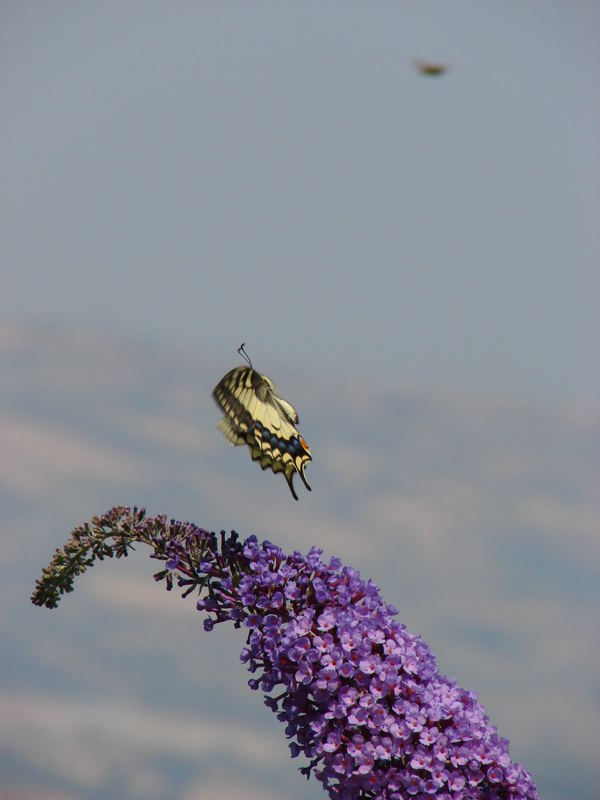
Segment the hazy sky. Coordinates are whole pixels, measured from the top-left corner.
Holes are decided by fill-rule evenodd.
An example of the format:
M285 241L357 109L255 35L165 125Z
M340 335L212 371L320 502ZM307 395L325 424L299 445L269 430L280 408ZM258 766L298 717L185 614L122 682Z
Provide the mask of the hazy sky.
M409 629L425 636L443 671L474 691L537 782L544 800L595 800L598 676L598 466L600 183L600 3L591 2L289 2L5 1L0 4L0 637L4 645L0 698L0 772L9 790L46 800L264 798L316 798L323 794L296 774L281 731L256 694L249 694L234 632L205 634L192 606L156 589L145 554L93 570L54 614L28 603L35 578L74 525L116 503L135 503L212 528L231 527L303 552L315 543L375 580ZM314 491L293 502L282 477L260 472L243 448L231 449L215 430L219 415L209 391L238 358L235 351L243 339L258 369L270 374L301 414L301 429L314 455L307 474ZM414 68L414 58L448 63L446 76L426 79Z
M220 355L226 367L243 339L260 368L283 362L380 379L384 370L397 382L506 391L592 404L598 393L599 130L600 6L595 2L413 2L369 4L354 2L52 2L4 2L0 13L2 206L0 312L13 318L73 321ZM413 67L415 57L448 63L450 70L443 78L424 78Z

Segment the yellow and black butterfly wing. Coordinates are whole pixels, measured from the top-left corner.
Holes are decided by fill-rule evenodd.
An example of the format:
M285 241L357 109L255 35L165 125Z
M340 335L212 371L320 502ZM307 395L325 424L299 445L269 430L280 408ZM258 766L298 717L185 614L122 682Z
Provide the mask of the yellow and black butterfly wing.
M275 473L283 472L294 499L298 499L293 484L293 475L298 472L307 489L311 490L304 472L306 466L312 459L308 445L295 427L299 420L296 409L287 401L277 395L272 381L249 367L237 367L226 374L213 391L213 396L225 415L217 427L233 445L248 444L252 460L259 462L263 470L269 468Z
M297 501L297 497L293 484L293 476L297 471L306 487L310 492L311 488L308 483L304 471L307 463L311 461L312 457L307 444L295 427L281 418L279 428L271 428L257 422L249 433L247 439L252 459L259 462L263 470L269 468L275 473L283 472L293 496ZM270 418L274 417L271 411Z

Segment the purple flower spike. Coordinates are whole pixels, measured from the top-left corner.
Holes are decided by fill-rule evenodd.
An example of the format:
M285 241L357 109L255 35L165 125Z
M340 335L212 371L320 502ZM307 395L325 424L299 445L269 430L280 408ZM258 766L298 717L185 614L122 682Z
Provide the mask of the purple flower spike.
M218 537L187 523L167 522L165 517L145 518L145 512L120 507L74 531L71 539L44 571L32 599L38 605L56 606L61 593L71 591L74 577L93 564L94 558L126 555L133 542L143 542L153 547L153 557L164 562L166 568L154 576L171 587L175 579L186 595L196 588L199 595L197 608L206 614L205 631L228 619L248 632L241 658L253 675L249 687L271 693L264 701L284 724L292 756L303 755L309 763L300 770L319 779L332 800L539 800L533 780L521 765L510 761L507 739L500 738L474 695L438 673L434 657L425 642L394 619L397 610L383 602L376 584L362 581L358 572L335 559L324 563L321 550L313 547L306 557L297 552L287 555L270 542L259 543L254 536L241 543L235 533Z

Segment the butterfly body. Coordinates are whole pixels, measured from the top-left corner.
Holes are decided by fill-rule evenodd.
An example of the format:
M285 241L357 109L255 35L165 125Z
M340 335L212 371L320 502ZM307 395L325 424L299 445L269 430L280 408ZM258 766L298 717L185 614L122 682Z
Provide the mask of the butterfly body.
M270 468L274 473L283 472L294 499L298 499L292 483L293 475L297 472L308 490L312 490L304 475L305 465L313 459L307 444L295 426L300 422L296 409L286 400L277 394L273 381L250 367L240 366L229 371L213 390L213 397L224 414L217 427L229 442L235 446L246 444L249 448L252 460L259 462L263 470Z

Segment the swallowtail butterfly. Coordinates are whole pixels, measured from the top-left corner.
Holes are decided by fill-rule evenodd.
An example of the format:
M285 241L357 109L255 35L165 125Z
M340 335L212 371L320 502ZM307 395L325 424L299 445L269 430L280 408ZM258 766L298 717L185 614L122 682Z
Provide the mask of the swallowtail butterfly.
M295 426L299 423L298 413L290 403L277 394L273 380L255 371L242 343L238 351L247 361L249 366L239 366L229 371L213 390L213 397L224 414L217 427L232 445L237 446L247 444L252 460L259 462L263 470L270 468L274 473L283 472L294 499L298 500L292 481L294 474L298 472L307 490L311 490L304 473L305 466L313 459L308 445Z

